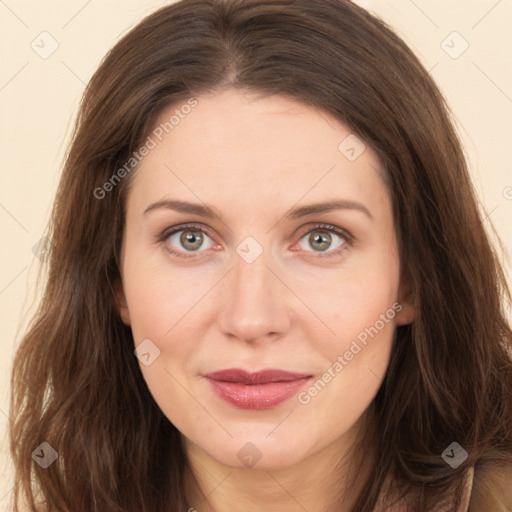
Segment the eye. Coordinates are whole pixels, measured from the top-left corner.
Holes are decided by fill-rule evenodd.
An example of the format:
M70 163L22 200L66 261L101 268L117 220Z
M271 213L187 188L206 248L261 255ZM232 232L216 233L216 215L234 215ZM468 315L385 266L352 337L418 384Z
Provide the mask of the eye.
M160 241L164 241L168 243L165 246L167 251L177 256L188 257L185 253L204 252L202 249L208 249L212 247L213 243L212 239L207 235L203 228L196 225L181 225L164 232ZM176 246L179 250L175 250Z
M328 257L340 254L351 246L352 242L352 238L345 231L330 225L321 224L316 226L305 234L299 241L300 248L309 252L315 252L326 253L321 255L321 257ZM308 251L308 246L313 248L313 251Z
M194 257L194 253L201 253L210 248L215 244L202 226L194 224L188 224L174 227L164 231L156 241L164 243L164 249L168 252L176 256L184 258ZM339 255L343 252L351 247L353 243L353 238L346 231L331 225L324 224L320 224L315 226L303 235L298 242L300 249L310 252L322 253L319 257L330 257ZM313 251L309 250L307 246L312 247Z

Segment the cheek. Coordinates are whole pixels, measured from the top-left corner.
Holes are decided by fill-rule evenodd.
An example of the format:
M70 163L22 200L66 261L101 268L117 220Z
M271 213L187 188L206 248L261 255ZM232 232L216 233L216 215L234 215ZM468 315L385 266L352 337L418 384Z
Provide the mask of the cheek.
M319 421L338 426L342 430L348 429L370 404L381 385L389 364L396 326L396 317L402 306L396 301L398 273L398 269L390 265L385 273L383 267L375 266L372 271L351 272L343 281L333 282L326 288L323 297L319 294L315 300L321 317L334 334L322 329L322 336L311 327L308 332L308 338L315 351L322 354L325 364L323 372L310 388L305 389L298 397L301 404L310 405L315 409L315 423ZM314 327L319 325L317 320Z
M196 410L188 392L197 374L196 364L198 351L207 335L208 326L216 316L213 309L219 301L212 292L212 287L218 279L215 270L177 269L159 262L152 264L150 258L132 256L131 260L127 258L125 270L125 292L130 313L131 329L136 347L150 339L151 351L158 355L147 367L139 357L139 364L145 381L157 404L167 417L178 427L186 427L182 422L201 414L201 410Z
M206 294L211 285L210 281L193 279L185 272L171 272L164 267L137 265L126 266L125 291L130 312L131 327L135 346L150 340L153 345L149 344L151 356L158 354L147 366L140 357L139 364L144 379L156 403L173 424L179 428L187 429L188 422L200 421L201 410L195 408L187 390L191 384L186 380L193 372L192 364L198 347L198 340L204 339L204 331L201 322L209 305Z
M322 328L323 353L328 353L330 360L350 349L354 340L358 340L361 346L369 346L368 341L378 337L381 344L389 345L382 349L385 358L392 340L396 324L395 318L401 307L397 302L399 279L399 267L398 262L392 251L388 253L380 253L368 258L353 259L351 266L339 272L332 272L332 277L321 282L321 286L315 287L316 293L309 293L308 304L329 329ZM368 357L377 357L378 352L375 346L366 350ZM309 338L316 339L312 332Z
M124 288L130 315L131 326L136 344L141 339L153 336L159 339L164 340L171 337L174 331L179 329L182 322L187 322L189 316L208 307L208 292L215 281L215 276L210 273L199 273L191 269L176 269L165 263L165 257L150 255L138 254L134 251L125 261L124 274Z

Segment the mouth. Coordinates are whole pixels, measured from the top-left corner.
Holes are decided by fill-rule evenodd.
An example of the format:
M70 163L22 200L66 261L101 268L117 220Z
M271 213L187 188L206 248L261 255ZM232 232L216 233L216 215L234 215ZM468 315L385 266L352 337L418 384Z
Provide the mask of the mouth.
M312 375L273 369L254 372L249 372L239 369L227 369L203 375L209 382L217 396L237 408L259 410L272 408L290 398L294 395L311 379Z

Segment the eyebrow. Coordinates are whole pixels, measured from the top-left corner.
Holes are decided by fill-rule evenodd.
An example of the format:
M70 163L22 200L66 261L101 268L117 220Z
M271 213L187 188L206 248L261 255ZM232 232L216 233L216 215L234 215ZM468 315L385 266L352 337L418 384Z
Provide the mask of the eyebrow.
M284 218L290 220L304 217L309 215L325 213L337 210L349 210L358 211L364 214L373 220L373 216L367 207L358 202L344 199L339 199L331 201L306 205L291 210L284 215ZM208 219L221 218L214 208L204 205L177 200L164 199L159 201L152 203L144 210L144 215L157 209L168 209L183 213L194 214Z

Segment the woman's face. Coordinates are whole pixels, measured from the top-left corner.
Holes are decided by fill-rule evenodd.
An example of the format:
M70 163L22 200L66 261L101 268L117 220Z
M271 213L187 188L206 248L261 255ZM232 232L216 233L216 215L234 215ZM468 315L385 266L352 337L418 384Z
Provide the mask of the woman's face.
M189 449L232 467L275 468L289 466L334 445L343 446L359 426L387 371L396 325L410 322L414 313L399 285L399 263L390 196L381 178L383 171L375 154L334 117L278 95L261 99L230 89L169 108L159 114L128 196L121 265L122 287L119 293L123 321L131 326L142 373L158 406L184 436Z

